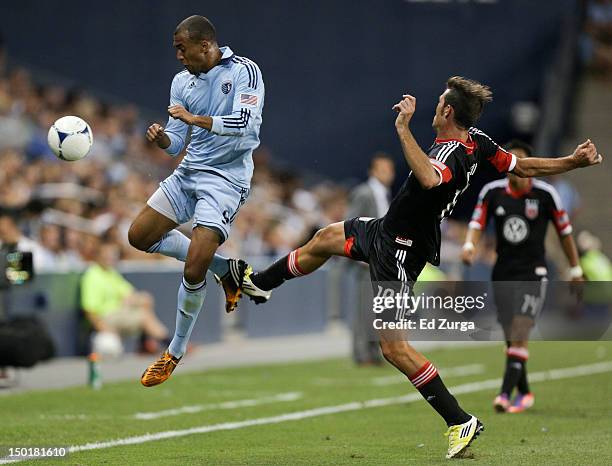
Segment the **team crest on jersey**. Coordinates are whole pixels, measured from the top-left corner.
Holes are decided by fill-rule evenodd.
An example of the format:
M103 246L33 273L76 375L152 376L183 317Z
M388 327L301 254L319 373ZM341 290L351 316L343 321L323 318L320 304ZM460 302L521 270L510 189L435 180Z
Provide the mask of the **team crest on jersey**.
M232 88L232 82L230 81L224 81L221 85L221 90L223 94L229 94Z
M536 199L526 199L525 202L525 215L528 219L533 220L538 217L539 209L539 201Z
M527 237L529 233L529 225L523 217L514 215L508 217L505 221L503 225L502 231L505 239L509 242L513 244L518 244L524 241Z

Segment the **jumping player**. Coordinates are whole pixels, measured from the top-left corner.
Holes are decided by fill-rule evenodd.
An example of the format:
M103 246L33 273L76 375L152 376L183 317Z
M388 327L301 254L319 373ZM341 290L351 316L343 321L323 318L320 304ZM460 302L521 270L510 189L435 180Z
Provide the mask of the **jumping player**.
M160 253L185 262L183 279L179 286L175 333L167 351L142 374L141 383L148 387L161 383L169 377L183 355L204 300L206 283L205 275L209 267L219 278L228 275L229 261L215 254L218 246L226 240L239 209L248 196L253 169L252 152L259 144L259 133L264 102L264 85L259 67L251 60L238 56L228 47L218 47L214 25L203 16L192 16L180 22L174 33L173 42L178 60L186 67L173 78L170 95L169 119L165 128L158 124L150 125L145 136L173 157L184 149L190 127L191 133L186 156L176 170L162 182L129 228L129 241L135 248L152 253ZM193 227L191 241L174 228L192 219ZM230 310L237 302L239 291L226 289Z
M398 113L395 124L405 157L411 171L385 216L378 219L354 218L324 227L306 244L282 258L263 271L255 274L249 266L244 273L233 278L245 294L266 301L271 290L285 281L310 273L320 267L333 255L343 256L369 263L372 282L398 282L410 288L427 262L439 265L440 222L451 213L459 197L466 189L479 164L490 162L501 172L511 172L521 177L549 175L600 163L602 159L591 140L579 145L571 156L559 158L519 158L496 145L486 134L473 126L492 95L488 87L477 82L460 77L452 77L446 82L447 88L439 98L432 125L438 136L426 153L418 145L409 128L409 123L416 109L416 98L407 94L392 108ZM465 412L447 389L433 364L404 339L380 333L380 344L384 357L408 377L415 387L447 423L449 441L447 458L460 456L484 427L476 417Z
M495 300L499 321L503 328L507 343L505 372L500 392L492 404L497 412L519 413L533 406L535 399L529 389L526 366L529 355L528 348L528 338L536 316L541 309L545 298L547 278L547 268L545 258L545 238L549 222L553 223L560 238L562 248L570 264L570 273L572 280L582 280L582 272L569 218L554 187L542 181L519 177L510 172L506 178L488 183L482 189L470 223L462 253L463 262L471 266L482 233L489 219L494 218L497 250L497 260L492 273ZM532 156L532 147L519 141L513 141L505 147L521 160ZM518 393L511 402L511 396L516 386Z

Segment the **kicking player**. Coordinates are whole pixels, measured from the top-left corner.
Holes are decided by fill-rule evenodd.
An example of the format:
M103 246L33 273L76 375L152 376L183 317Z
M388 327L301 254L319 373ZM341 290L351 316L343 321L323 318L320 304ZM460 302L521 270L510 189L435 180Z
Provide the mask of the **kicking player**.
M499 321L503 328L507 344L505 373L500 391L493 403L494 409L499 412L519 413L533 406L535 398L529 389L526 366L529 355L527 346L529 333L534 324L534 319L542 307L545 297L547 270L545 258L545 238L549 221L555 225L564 252L570 264L570 273L572 280L583 280L582 273L569 219L560 202L560 198L554 187L542 181L519 177L509 172L507 178L488 183L482 189L470 223L462 253L462 259L468 266L473 263L477 245L489 219L494 218L497 249L497 260L492 273L495 299ZM505 147L518 158L524 159L532 155L531 147L519 141L513 141ZM517 396L511 402L511 396L516 386Z
M416 98L407 94L392 108L398 113L395 124L405 157L411 172L391 204L386 215L378 219L354 218L324 227L307 243L276 262L262 272L254 273L250 267L241 275L234 278L245 294L266 299L272 289L281 285L284 281L310 273L320 267L333 255L342 256L369 263L372 282L398 282L411 288L427 261L437 266L440 261L440 222L451 213L461 193L465 191L478 165L486 162L491 163L501 172L511 171L521 177L555 174L600 163L602 159L591 140L579 145L571 156L559 158L532 158L520 159L497 145L485 134L473 126L492 95L489 88L477 82L460 77L452 77L446 83L447 89L440 95L432 125L438 136L426 153L419 147L408 126L416 108ZM449 443L447 458L459 456L484 427L476 417L465 412L447 389L433 364L404 339L381 333L380 344L384 357L408 377L415 387L447 423Z
M182 21L175 30L173 40L177 58L186 69L175 75L171 86L168 124L165 128L158 124L150 125L145 136L173 157L184 149L190 127L191 133L186 155L177 169L162 182L130 227L129 240L132 246L151 253L160 253L185 262L183 279L179 286L175 333L167 351L142 374L141 383L148 387L162 383L169 377L183 355L205 297L206 273L209 268L219 278L228 274L229 266L227 259L215 254L217 249L228 237L233 220L248 196L253 169L252 152L259 144L259 133L264 102L264 85L259 67L251 60L238 56L228 47L218 47L214 26L206 17L192 16ZM228 289L224 285L229 311L236 305L239 295L238 288ZM191 241L174 228L192 219L193 227ZM231 266L242 266L242 261Z

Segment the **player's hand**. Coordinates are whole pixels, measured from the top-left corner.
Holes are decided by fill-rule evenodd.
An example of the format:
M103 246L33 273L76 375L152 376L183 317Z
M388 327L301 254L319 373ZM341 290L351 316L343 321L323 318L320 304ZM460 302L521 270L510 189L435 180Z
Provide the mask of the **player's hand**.
M150 142L156 143L158 147L164 149L168 147L171 142L168 136L161 125L154 123L147 129L146 135L146 139Z
M172 117L180 120L189 125L193 124L194 115L187 111L183 106L179 105L173 105L168 107L168 114Z
M398 111L398 115L395 122L396 129L403 129L407 127L416 109L416 98L410 95L403 95L403 98L400 102L393 106L393 110Z
M595 144L589 139L577 146L577 147L572 155L577 167L586 167L597 164L601 163L603 159L602 155L598 153Z
M164 128L160 125L156 123L153 123L147 130L146 135L146 139L150 142L157 142L165 135Z
M461 255L461 259L464 264L470 267L473 263L475 258L475 247L470 243L465 243L462 249Z

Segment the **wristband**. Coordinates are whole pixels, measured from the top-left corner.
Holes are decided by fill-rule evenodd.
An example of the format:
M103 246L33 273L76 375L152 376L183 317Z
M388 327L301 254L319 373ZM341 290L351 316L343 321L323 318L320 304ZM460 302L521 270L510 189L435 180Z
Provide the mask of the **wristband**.
M475 245L470 241L464 243L462 248L463 250L467 250L471 251L475 249Z
M577 266L572 267L569 269L570 277L573 279L577 278L581 278L583 275L583 270L581 266L579 265L575 265Z

